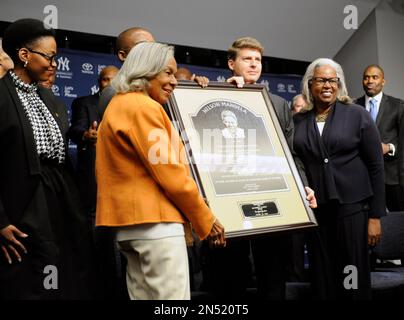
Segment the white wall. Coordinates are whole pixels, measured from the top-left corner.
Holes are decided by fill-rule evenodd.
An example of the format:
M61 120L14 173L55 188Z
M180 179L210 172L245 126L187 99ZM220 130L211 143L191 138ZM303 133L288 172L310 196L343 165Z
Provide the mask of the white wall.
M404 14L398 14L385 8L376 9L378 47L379 63L385 71L385 75L386 83L384 91L393 96L404 100L404 18Z
M386 84L384 90L388 94L398 98L404 99L404 84L403 80L404 72L404 11L399 11L391 6L394 1L382 1L369 16L338 53L333 57L343 66L348 85L349 94L353 97L357 97L363 95L363 91L361 81L363 71L366 66L370 64L378 64L384 69L385 73Z
M364 69L367 66L371 64L379 64L378 51L378 41L376 27L376 15L373 10L360 27L338 53L335 55L334 60L341 64L345 74L349 95L353 98L358 98L364 94L362 87L362 76Z
M360 24L380 0L141 0L1 0L0 11L0 20L11 21L25 17L44 18L43 9L47 4L55 4L59 12L59 28L76 31L115 36L128 27L139 26L148 27L159 41L188 46L226 50L233 40L241 36L250 35L261 41L266 48L265 55L276 57L310 61L320 56L332 57L352 35L353 30L346 30L343 25L345 15L343 11L346 5L353 4L358 8Z

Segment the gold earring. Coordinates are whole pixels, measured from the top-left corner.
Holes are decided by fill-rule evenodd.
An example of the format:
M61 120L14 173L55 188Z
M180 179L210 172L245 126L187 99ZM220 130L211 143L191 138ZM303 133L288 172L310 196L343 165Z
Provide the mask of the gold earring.
M28 63L28 60L25 60L24 67L25 69Z

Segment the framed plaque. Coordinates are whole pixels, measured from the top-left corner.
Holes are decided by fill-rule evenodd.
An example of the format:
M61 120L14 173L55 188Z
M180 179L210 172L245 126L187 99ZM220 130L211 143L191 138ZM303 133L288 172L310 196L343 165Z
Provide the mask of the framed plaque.
M261 85L249 85L241 89L226 83L210 83L205 89L192 82L181 82L175 89L168 102L168 108L175 127L180 133L185 145L192 173L201 193L216 216L225 227L227 238L256 235L266 233L286 231L313 227L317 225L312 211L308 206L304 187L276 115L275 111L266 88Z

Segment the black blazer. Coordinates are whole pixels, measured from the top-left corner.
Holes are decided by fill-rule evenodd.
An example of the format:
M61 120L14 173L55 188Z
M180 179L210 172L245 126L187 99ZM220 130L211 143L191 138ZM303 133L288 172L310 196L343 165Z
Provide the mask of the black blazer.
M376 124L380 135L382 143L391 143L396 147L396 152L394 156L384 155L385 183L391 185L400 185L403 191L404 189L404 101L387 95L383 94L376 120ZM365 95L356 100L357 105L358 104L365 107Z
M295 151L303 162L305 167L310 186L315 190L317 199L319 204L324 204L332 200L336 200L343 204L357 203L369 198L370 210L369 217L377 217L385 215L385 201L383 159L380 144L380 138L376 127L368 112L356 105L347 105L337 102L330 113L326 123L321 137L316 123L314 110L304 113L297 114L294 118L295 125L294 146Z
M39 182L40 176L40 161L38 156L31 126L15 89L11 76L8 74L0 80L0 229L10 224L18 224L25 209L35 192ZM51 90L43 88L39 88L38 93L58 124L65 140L66 152L67 158L67 141L66 136L68 128L68 118L67 111L63 104L55 98Z
M293 149L293 141L294 125L293 120L292 113L288 105L286 100L279 96L271 93L269 93L269 96L278 118L279 122L284 134L287 141L288 145L291 150Z
M101 117L98 107L100 94L90 95L91 96L80 97L74 100L72 104L72 115L71 126L69 130L69 136L77 145L77 162L76 167L78 187L84 204L88 210L95 210L96 194L95 165L95 155L96 153L95 144L90 143L82 139L84 132L89 129L89 128L95 120L99 126Z
M95 120L99 126L101 117L98 110L99 94L94 94L96 95L92 95L76 98L72 103L72 113L71 126L69 130L69 138L79 146L80 146L79 150L86 149L88 143L82 140L83 133L91 126Z

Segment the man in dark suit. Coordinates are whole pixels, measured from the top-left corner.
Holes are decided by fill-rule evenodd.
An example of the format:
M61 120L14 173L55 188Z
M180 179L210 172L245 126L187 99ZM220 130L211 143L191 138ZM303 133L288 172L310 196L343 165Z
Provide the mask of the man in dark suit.
M146 29L142 27L132 27L120 33L117 38L116 43L116 54L118 59L123 63L132 48L137 44L143 42L155 42L154 36ZM116 94L115 90L112 86L108 85L100 94L100 98L98 104L99 111L101 118L112 98ZM194 81L202 87L206 87L209 81L207 77L201 76L192 75L188 80ZM167 112L166 104L164 107Z
M152 34L146 29L141 27L132 27L120 33L117 38L116 43L116 54L119 60L123 63L130 51L137 43L144 42L154 42L154 38ZM105 87L105 91L100 89L100 96L98 104L99 111L101 118L107 106L116 92L110 85Z
M365 70L363 76L363 87L365 95L357 99L356 103L363 106L370 112L372 117L376 123L381 138L384 157L385 177L386 205L389 211L400 211L404 210L404 101L384 94L382 90L385 84L384 73L383 69L377 65L370 65Z
M95 166L95 145L97 138L97 128L101 118L98 109L99 93L77 98L72 102L72 115L71 126L69 130L69 136L73 142L77 143L77 178L81 196L87 213L90 214L92 226L94 226L94 220L96 197ZM115 66L107 66L101 72L98 80L99 84L99 92L101 92L117 74L118 70Z
M206 267L204 277L205 285L216 295L235 298L243 297L250 280L249 276L251 272L250 251L250 245L254 263L257 286L258 299L269 300L280 300L285 299L286 281L286 262L290 251L291 240L290 236L276 235L253 239L251 242L245 239L229 241L227 247L219 249L206 249ZM261 76L263 47L255 38L245 37L236 40L228 51L228 65L233 74L226 82L234 83L240 88L247 84L255 84ZM292 150L293 143L294 127L291 111L285 99L273 94L269 93L270 98L276 112L279 122L289 146ZM313 190L306 188L307 198L311 207L316 207L316 202Z
M102 117L98 109L98 105L100 94L96 94L77 98L72 102L72 119L69 134L70 139L77 144L77 154L76 177L80 195L87 215L88 223L93 231L93 235L96 247L97 271L96 270L97 284L97 297L101 299L114 299L118 296L123 296L124 285L120 285L121 280L117 274L117 270L113 236L109 230L95 229L96 194L95 165L95 144L97 140L97 129ZM99 93L109 84L119 71L115 66L107 66L101 72L98 79L99 89Z

